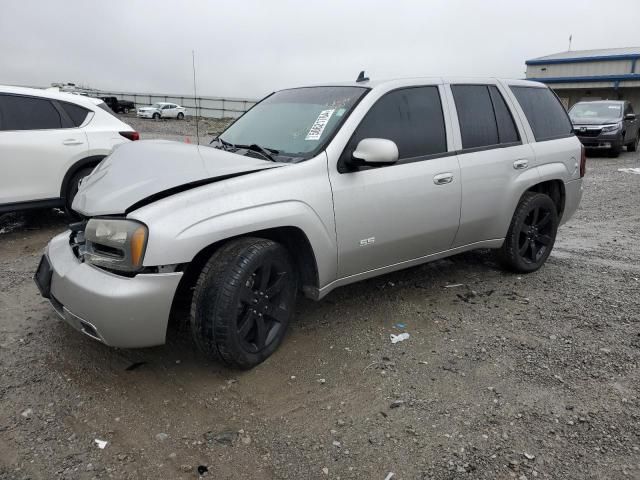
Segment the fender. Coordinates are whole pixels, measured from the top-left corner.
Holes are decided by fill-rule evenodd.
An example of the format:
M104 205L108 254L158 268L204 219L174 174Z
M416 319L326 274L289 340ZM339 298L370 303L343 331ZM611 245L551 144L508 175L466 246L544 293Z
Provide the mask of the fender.
M579 161L574 158L572 164L568 166L568 165L562 162L557 162L544 164L537 167L540 175L540 182L551 180L560 180L564 183L568 183L570 181L579 177Z
M88 157L84 158L74 163L66 172L61 185L60 194L60 198L65 198L67 190L69 183L77 171L83 168L93 165L97 165L107 155L95 155Z
M309 204L296 200L287 200L267 204L237 209L203 219L191 225L184 226L178 232L172 228L170 223L160 225L156 224L150 235L144 260L144 266L151 266L184 263L189 263L203 249L217 242L257 231L282 227L295 227L301 230L310 242L317 268L320 288L336 279L337 272L337 245L335 239L335 233L326 226L318 214ZM135 218L136 211L129 218ZM179 250L174 246L179 245Z
M512 217L523 194L533 186L541 182L539 172L536 166L525 171L516 178L508 187L510 192L508 197L511 201L500 207L500 211L496 216L498 220L498 227L496 231L497 236L504 238L507 234Z

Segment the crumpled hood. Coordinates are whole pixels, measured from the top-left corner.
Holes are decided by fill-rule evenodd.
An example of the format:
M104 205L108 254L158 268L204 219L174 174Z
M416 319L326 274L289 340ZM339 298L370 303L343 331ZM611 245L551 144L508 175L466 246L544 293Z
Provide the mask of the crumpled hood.
M143 111L160 110L154 107L150 107L150 106L148 107L142 107L138 108L139 111Z
M110 156L106 157L92 173L82 181L72 206L74 210L86 216L91 216L124 213L129 207L148 198L182 186L197 186L223 178L240 175L269 168L278 168L285 165L223 151L206 146L187 144L164 140L148 140L126 143L117 147Z

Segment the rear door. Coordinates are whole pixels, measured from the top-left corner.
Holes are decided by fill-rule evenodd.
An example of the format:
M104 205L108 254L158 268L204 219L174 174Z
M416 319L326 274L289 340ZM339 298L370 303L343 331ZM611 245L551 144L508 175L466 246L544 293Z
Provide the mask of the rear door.
M69 117L57 103L45 98L8 94L0 94L0 179L0 204L37 200L60 198L61 179L67 165L85 156L88 149L86 135L79 128L74 128Z
M454 152L449 150L443 109L441 85L426 86L402 88L386 93L373 104L356 129L344 149L337 168L330 169L330 179L333 191L338 249L338 274L342 278L386 267L449 249L459 225L460 201L460 172ZM345 160L350 157L360 140L366 138L382 138L394 141L399 148L399 161L393 165L378 167L363 167L353 170L343 168Z
M498 82L483 84L454 83L450 87L452 102L456 107L454 124L459 125L458 154L462 177L462 197L460 227L454 243L455 247L467 245L478 242L503 238L506 233L505 224L509 222L514 211L513 198L520 195L517 191L522 177L537 177L534 153L530 145L522 141L523 135L521 126L513 114Z

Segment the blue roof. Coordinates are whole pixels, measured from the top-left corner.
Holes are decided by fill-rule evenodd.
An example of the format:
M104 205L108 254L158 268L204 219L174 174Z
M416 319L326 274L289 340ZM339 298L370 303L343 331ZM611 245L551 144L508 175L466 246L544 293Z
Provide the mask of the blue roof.
M576 51L566 51L532 59L526 61L526 65L538 65L559 64L578 63L600 61L635 60L640 59L640 47L627 47L623 48L601 49Z

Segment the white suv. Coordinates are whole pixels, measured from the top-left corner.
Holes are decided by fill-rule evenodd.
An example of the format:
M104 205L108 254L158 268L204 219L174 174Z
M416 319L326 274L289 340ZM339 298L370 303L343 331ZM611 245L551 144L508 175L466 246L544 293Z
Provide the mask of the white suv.
M104 102L78 95L27 88L0 86L0 190L0 213L31 208L69 207L78 187L79 181L119 144L139 139L138 133L111 114Z

